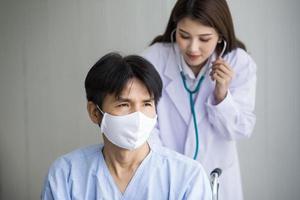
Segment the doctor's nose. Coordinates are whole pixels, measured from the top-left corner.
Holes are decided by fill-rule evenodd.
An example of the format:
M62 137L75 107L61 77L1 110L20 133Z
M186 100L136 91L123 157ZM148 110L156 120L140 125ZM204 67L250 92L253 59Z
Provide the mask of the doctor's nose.
M192 40L189 44L188 48L189 52L195 52L199 50L199 42L194 40Z

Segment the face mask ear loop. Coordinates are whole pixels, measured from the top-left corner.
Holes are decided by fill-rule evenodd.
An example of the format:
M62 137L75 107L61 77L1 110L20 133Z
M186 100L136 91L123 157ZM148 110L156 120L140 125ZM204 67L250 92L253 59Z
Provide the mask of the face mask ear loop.
M98 110L99 110L103 117L104 113L97 104L96 106ZM101 123L99 123L98 126L101 127Z
M97 109L101 112L102 115L104 115L104 113L100 108L98 105L96 105Z

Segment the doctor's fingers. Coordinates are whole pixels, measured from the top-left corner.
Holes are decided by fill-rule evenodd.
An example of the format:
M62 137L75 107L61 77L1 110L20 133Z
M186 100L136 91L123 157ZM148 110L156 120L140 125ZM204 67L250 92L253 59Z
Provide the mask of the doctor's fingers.
M232 71L232 69L228 62L227 62L223 59L221 58L219 58L212 63L214 67L215 66L221 65L225 66L228 70Z
M231 82L232 78L232 77L225 73L219 70L215 70L215 71L211 73L212 80L215 80L221 84L229 84Z
M223 78L218 75L219 74L215 74L212 76L212 80L216 81L217 84L227 87L229 84L229 82L228 82Z
M214 65L212 68L212 72L214 72L218 70L226 74L231 77L235 76L234 75L234 71L229 67L223 64L217 64L219 65Z
M215 73L217 73L221 75L223 77L227 76L231 78L233 78L234 74L234 71L230 70L229 70L223 65L216 65L218 66L214 66L211 71L210 73L211 75Z
M216 64L220 64L224 63L228 65L228 64L223 58L219 57L217 59L213 61L213 65L215 62Z

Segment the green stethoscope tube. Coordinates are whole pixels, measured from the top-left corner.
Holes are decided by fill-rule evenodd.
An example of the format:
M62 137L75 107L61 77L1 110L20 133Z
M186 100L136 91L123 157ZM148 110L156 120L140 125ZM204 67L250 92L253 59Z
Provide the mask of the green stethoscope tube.
M186 79L182 71L180 72L182 79L185 90L189 93L189 98L190 102L191 112L193 117L193 121L195 132L196 142L196 146L193 158L195 161L198 155L199 147L199 136L197 124L197 120L196 116L194 103L193 98L193 94L194 94L199 91L201 85L204 79L204 75L201 76L194 90L190 90L187 86L186 81Z

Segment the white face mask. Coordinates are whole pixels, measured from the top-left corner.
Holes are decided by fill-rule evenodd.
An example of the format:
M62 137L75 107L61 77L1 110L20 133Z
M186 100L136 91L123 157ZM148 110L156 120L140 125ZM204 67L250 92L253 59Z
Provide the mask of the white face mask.
M135 112L127 115L117 116L111 115L107 113L104 113L100 127L101 131L105 135L108 140L117 146L127 149L132 150L137 148L144 144L150 136L151 133L156 123L157 117L151 118L147 116L141 112Z

